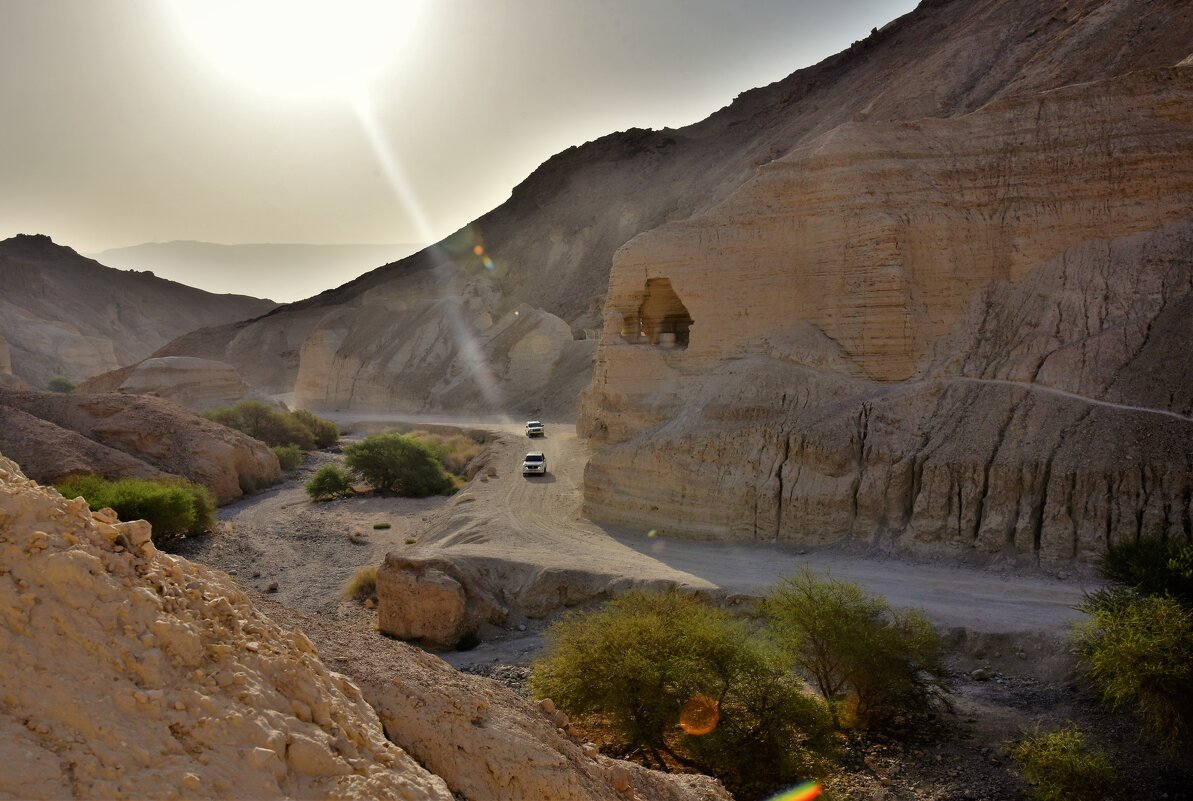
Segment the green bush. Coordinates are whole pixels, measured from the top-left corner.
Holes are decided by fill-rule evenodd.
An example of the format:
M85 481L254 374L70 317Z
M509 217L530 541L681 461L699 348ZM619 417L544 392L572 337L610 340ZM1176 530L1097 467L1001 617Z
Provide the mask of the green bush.
M330 464L321 467L305 485L305 491L312 500L326 500L350 494L352 490L352 478L350 474L338 465Z
M282 471L291 471L296 469L301 465L303 458L303 451L296 445L290 445L278 446L276 445L271 448L278 458Z
M339 440L339 431L337 425L332 421L316 417L311 411L301 409L290 412L290 416L309 431L314 440L316 447L325 448L335 445Z
M68 379L61 377L55 377L48 382L47 389L54 392L64 393L68 394L74 391L76 384Z
M207 489L201 485L180 479L151 480L132 478L110 481L94 475L69 477L55 487L65 498L83 497L94 510L111 507L123 521L143 519L149 522L153 529L153 542L159 547L165 547L171 540L181 536L209 531L215 524L215 503Z
M420 431L416 431L408 435L427 446L449 473L467 478L467 467L482 451L484 444L471 437L461 434L447 436Z
M1020 766L1026 779L1032 787L1032 797L1038 801L1073 801L1077 799L1097 799L1114 796L1118 779L1115 770L1104 755L1087 747L1083 733L1075 727L1069 727L1053 733L1026 736L1011 744L1007 752Z
M389 433L370 436L345 448L344 464L381 494L396 494L409 497L421 497L449 493L455 489L455 484L434 454L426 445L410 435Z
M1187 604L1193 604L1193 543L1155 537L1146 537L1135 540L1117 543L1109 547L1101 562L1100 569L1103 576L1109 583L1133 589L1144 595L1170 594Z
M1141 712L1160 736L1171 744L1188 740L1193 734L1193 608L1171 595L1143 595L1131 589L1119 588L1097 595L1081 609L1090 614L1090 619L1077 626L1074 632L1075 650L1089 676L1100 689L1105 700L1114 707L1133 706Z
M286 411L261 401L243 400L230 407L220 408L206 412L204 416L211 420L240 431L271 446L282 446L293 445L305 451L332 445L338 441L338 430L333 422L321 419L306 410Z
M551 698L570 714L594 716L608 723L628 748L640 749L659 767L667 766L667 759L720 777L738 798L758 797L798 777L829 750L828 716L823 704L804 691L803 685L785 668L783 656L725 613L696 598L675 593L636 592L613 601L598 611L568 613L548 630L548 652L535 663L530 683L534 695Z
M774 636L798 668L818 689L829 704L835 726L881 727L900 714L930 710L935 702L943 702L947 686L942 642L922 612L894 610L883 598L865 593L858 585L830 578L820 578L807 569L776 584L761 607Z

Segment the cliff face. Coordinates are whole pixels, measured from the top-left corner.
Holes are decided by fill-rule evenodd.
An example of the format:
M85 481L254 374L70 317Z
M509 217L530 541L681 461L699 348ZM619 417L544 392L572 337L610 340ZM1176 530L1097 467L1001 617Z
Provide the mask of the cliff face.
M231 363L255 389L269 393L295 392L298 403L316 408L572 414L576 387L587 383L615 250L641 232L708 212L753 178L756 170L843 126L949 118L973 112L996 98L1018 96L1147 68L1173 65L1189 54L1190 10L1181 0L1088 0L1083 2L999 0L985 3L930 2L843 53L764 88L752 90L706 120L680 130L618 132L554 156L517 187L507 202L437 245L307 301L288 305L257 321L199 332L171 344L156 354L193 356ZM509 319L526 305L542 323L529 341ZM523 353L541 351L530 374L511 364Z
M1193 373L1183 349L1193 324L1193 68L1177 65L1192 47L1189 9L1173 2L1093 2L1056 9L1046 20L1012 26L1035 51L976 112L894 123L857 116L771 162L730 198L704 216L660 227L633 240L616 255L594 381L581 415L581 429L600 443L586 475L586 510L597 519L692 535L763 540L826 541L845 536L917 548L1051 559L1090 557L1112 539L1152 531L1190 537ZM1026 14L1049 3L986 3L974 16L986 21L1017 7ZM949 28L949 35L981 48L984 34ZM920 8L918 24L929 24L938 11ZM1128 11L1147 21L1141 29L1127 23ZM928 52L925 65L947 65Z
M272 302L236 295L216 295L144 274L110 269L52 242L48 237L20 235L0 243L0 341L7 340L11 373L35 387L44 388L53 377L64 377L74 382L142 360L157 348L189 331L261 315L275 306Z

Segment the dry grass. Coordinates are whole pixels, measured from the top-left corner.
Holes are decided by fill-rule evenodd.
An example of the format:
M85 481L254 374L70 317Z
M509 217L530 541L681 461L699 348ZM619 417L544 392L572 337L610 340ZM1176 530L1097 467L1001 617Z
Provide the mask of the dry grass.
M363 601L376 596L376 582L378 566L374 565L369 565L359 569L346 584L343 591L343 598L351 600Z

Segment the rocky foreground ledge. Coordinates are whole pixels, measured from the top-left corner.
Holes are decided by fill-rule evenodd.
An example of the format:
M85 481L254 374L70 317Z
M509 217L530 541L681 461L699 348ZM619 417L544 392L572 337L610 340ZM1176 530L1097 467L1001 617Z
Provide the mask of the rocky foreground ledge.
M227 575L156 550L144 521L119 522L111 510L91 511L81 499L68 500L26 478L16 464L0 455L0 764L0 798L391 798L452 801L454 792L476 799L658 799L662 801L723 801L730 797L712 779L663 775L585 751L546 712L481 679L460 677L434 657L409 649L407 662L384 687L371 688L372 708L354 683L327 668L304 633L284 629L260 612Z

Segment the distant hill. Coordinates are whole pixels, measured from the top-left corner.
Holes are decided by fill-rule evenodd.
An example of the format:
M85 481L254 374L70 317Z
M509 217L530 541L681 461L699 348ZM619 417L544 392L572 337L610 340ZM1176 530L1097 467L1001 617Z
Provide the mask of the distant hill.
M217 295L148 274L112 269L55 243L46 235L19 235L0 242L0 350L7 350L11 373L40 389L56 376L76 381L137 362L172 339L199 328L226 324L261 316L277 306L271 301L239 295Z
M193 241L173 241L164 243L149 243L114 249L88 255L103 264L120 269L152 270L158 276L215 292L232 288L247 294L287 302L305 299L345 283L374 268L397 261L419 250L423 246L416 244L347 244L325 245L299 244L257 244L227 245Z

